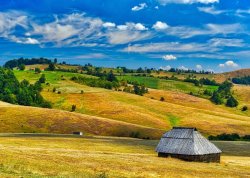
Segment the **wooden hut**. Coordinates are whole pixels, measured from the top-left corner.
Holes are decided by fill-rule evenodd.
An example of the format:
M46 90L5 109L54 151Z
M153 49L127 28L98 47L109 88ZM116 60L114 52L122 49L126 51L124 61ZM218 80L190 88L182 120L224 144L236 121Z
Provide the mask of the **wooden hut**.
M220 158L221 150L217 148L214 144L209 141L198 132L196 128L178 127L174 127L173 129L165 133L162 137L156 149L156 152L158 152L158 156L161 157L172 157L182 159L187 161L206 162L220 162Z

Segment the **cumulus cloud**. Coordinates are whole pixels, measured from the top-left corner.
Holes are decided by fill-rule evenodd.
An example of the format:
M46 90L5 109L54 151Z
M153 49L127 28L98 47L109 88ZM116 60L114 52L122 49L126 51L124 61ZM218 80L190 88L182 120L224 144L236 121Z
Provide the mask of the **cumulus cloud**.
M228 67L235 68L239 67L239 65L233 61L231 60L226 61L225 63L221 64L219 64L219 67L223 68L224 67Z
M156 30L164 30L168 28L169 27L166 23L159 21L157 21L153 26L152 28Z
M110 28L111 26L111 28L116 26L116 24L114 23L109 22L105 22L104 24L103 22L103 27L108 28Z
M203 69L202 65L198 64L196 65L196 69L201 70Z
M131 10L134 11L138 11L142 10L147 7L147 4L146 3L142 3L138 5L133 7Z
M174 60L178 59L177 58L176 56L172 55L164 55L162 58L167 61Z
M219 3L219 0L156 0L162 5L164 5L172 3L181 4L188 4L199 3L206 4L215 3Z
M167 71L171 69L171 66L169 65L165 66L161 66L160 69L165 70Z
M178 69L185 70L185 71L190 70L188 68L184 66L180 66L179 68L178 66Z

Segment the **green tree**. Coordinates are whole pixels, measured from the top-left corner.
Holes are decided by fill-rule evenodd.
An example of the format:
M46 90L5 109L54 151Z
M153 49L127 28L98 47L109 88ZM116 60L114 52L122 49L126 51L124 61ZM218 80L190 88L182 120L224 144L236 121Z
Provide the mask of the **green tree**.
M220 105L218 104L223 104L223 99L219 93L220 92L215 91L212 96L211 99L212 103L213 101L214 103Z
M231 107L237 107L239 103L238 102L233 96L231 96L227 99L226 106Z
M46 81L45 74L41 74L43 75L39 78L39 82L41 83L45 83Z
M41 69L39 68L35 68L35 73L41 73Z
M25 65L23 64L21 64L18 66L19 70L23 70L21 71L25 70Z
M48 67L49 72L50 71L54 71L55 69L55 64L54 63L50 63Z

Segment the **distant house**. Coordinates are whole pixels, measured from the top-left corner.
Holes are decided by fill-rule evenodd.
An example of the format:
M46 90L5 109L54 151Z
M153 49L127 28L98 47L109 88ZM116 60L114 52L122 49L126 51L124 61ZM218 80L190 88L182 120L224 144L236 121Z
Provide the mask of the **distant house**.
M188 161L207 162L220 162L220 158L221 150L216 147L216 146L204 137L198 132L196 128L178 127L174 127L173 129L165 133L162 137L156 149L156 152L158 152L158 156L161 157L172 157L177 158Z

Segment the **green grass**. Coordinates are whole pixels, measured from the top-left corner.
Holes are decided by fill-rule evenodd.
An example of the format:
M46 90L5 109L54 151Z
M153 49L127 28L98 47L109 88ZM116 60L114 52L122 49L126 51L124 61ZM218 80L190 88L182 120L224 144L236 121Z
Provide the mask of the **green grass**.
M22 80L27 79L32 83L33 83L39 79L43 73L44 75L45 73L46 80L46 84L47 82L51 84L56 84L60 83L64 79L69 79L74 76L95 77L89 75L77 73L64 72L58 71L43 71L39 74L37 74L33 71L24 71L14 70L14 73L18 80Z
M195 86L194 84L186 82L171 80L166 80L152 77L148 77L130 76L118 76L118 79L121 80L127 80L133 82L137 82L140 84L144 84L146 87L155 89L168 90L176 91L185 93L189 93L191 92L196 95L201 96L203 96L203 91L207 89L208 90L213 91L217 89L219 87L215 86L209 86L205 85L202 87Z
M159 158L154 150L159 140L143 140L126 138L108 137L83 137L79 138L73 137L50 136L26 135L14 135L5 136L0 139L1 150L0 155L0 177L28 177L33 178L52 177L56 178L73 177L93 178L102 177L121 177L126 178L133 177L147 177L151 178L160 177L234 177L247 177L250 173L250 163L249 159L250 149L250 142L215 142L224 152L221 160L221 164L217 163L203 163L187 162L170 158Z
M170 114L169 116L168 114L168 119L172 127L177 126L178 126L180 122L180 118Z

